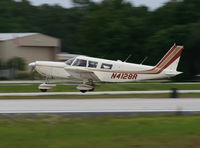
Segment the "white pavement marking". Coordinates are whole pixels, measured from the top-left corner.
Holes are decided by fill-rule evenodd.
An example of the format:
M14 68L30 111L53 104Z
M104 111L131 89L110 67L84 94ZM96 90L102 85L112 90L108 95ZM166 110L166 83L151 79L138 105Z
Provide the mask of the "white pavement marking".
M19 80L20 81L15 80L17 81L0 81L0 84L15 84L24 83L22 84L31 83L41 83L44 81L40 80L31 80L25 81L27 80L23 81Z
M36 96L57 95L107 95L124 94L157 94L170 93L173 91L169 90L162 90L160 91L105 91L89 92L84 93L78 92L49 92L41 93L43 92L27 93L0 93L0 96ZM179 90L176 92L181 93L200 93L200 90Z
M63 99L36 99L26 100L22 99L6 100L0 100L0 113L103 113L108 112L112 113L123 112L121 113L128 112L174 112L178 111L191 112L191 111L198 112L200 111L200 99L167 99L163 98L157 99L129 99L121 98L119 99L71 99L67 100Z

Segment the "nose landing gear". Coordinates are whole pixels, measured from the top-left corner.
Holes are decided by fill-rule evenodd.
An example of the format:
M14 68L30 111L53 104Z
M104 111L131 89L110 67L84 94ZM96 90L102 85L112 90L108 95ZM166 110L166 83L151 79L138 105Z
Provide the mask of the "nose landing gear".
M57 84L53 84L43 83L39 85L38 89L43 92L45 92L50 89L54 88L56 85Z
M54 88L56 85L57 84L49 84L49 79L50 78L46 77L45 82L39 85L38 88L41 92L45 92L50 89Z

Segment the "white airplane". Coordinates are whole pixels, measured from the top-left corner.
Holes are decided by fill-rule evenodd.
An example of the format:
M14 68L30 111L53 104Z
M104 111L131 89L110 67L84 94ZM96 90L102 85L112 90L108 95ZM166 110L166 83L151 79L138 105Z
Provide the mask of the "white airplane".
M183 48L182 46L173 45L169 51L165 55L155 66L149 66L140 64L136 64L125 62L118 60L116 61L90 57L86 56L78 56L74 58L70 59L65 62L38 61L30 63L29 66L48 79L51 78L59 78L74 79L83 81L83 84L77 86L77 89L84 93L84 92L89 91L93 91L97 86L93 83L97 81L104 82L129 82L142 80L153 79L157 79L171 77L175 76L182 73L177 71L177 68ZM44 92L56 86L55 84L48 84L46 80L46 82L40 85L39 89Z

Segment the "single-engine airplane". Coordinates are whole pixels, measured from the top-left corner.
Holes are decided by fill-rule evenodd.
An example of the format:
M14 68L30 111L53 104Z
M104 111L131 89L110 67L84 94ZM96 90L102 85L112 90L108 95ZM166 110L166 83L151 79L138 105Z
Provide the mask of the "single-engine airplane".
M183 46L178 46L174 44L171 48L159 62L154 66L150 66L125 62L118 60L116 61L90 57L86 56L78 56L74 58L70 59L65 62L38 61L33 62L29 64L30 67L48 79L50 78L54 78L58 77L59 78L74 79L83 81L83 84L77 86L77 89L84 93L88 91L93 91L97 86L93 83L97 81L104 82L129 82L142 80L153 79L157 79L171 77L175 76L182 73L177 71L177 68L183 48ZM47 80L44 84L39 85L39 89L44 92L56 86L55 84L49 84Z

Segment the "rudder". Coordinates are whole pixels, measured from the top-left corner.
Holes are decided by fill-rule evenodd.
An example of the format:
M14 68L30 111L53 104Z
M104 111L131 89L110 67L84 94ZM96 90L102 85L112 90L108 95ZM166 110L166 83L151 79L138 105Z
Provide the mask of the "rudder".
M155 67L161 69L161 70L168 69L171 71L176 71L176 69L177 69L181 54L182 54L183 46L178 46L174 44L171 48L165 55L158 63Z

